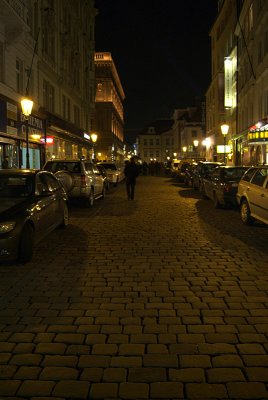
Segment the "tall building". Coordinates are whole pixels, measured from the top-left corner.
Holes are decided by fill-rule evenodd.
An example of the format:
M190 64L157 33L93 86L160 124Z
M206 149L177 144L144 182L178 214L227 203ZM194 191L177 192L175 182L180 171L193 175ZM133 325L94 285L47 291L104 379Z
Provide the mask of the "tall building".
M120 162L124 160L125 153L124 144L124 114L123 103L125 96L123 88L114 62L110 52L97 52L95 55L95 67L96 89L95 108L96 106L96 121L95 125L98 138L96 145L96 155L99 160L110 160Z
M5 155L9 156L11 166L26 167L27 145L30 159L30 167L39 168L47 158L70 158L82 156L88 157L92 152L92 143L90 139L90 134L93 130L93 124L95 108L94 63L94 28L96 11L93 0L42 0L38 1L30 0L26 1L18 0L0 0L1 11L0 16L0 160ZM34 103L32 112L27 122L23 116L20 103L22 97L27 95L31 97Z
M207 117L206 134L211 144L207 154L209 159L222 159L223 150L217 151L221 147L227 154L227 162L236 165L252 165L268 163L268 28L268 2L259 0L220 0L219 5L219 12L211 30L212 74L211 83L206 95L206 103ZM224 122L229 128L225 141L221 131L221 126Z

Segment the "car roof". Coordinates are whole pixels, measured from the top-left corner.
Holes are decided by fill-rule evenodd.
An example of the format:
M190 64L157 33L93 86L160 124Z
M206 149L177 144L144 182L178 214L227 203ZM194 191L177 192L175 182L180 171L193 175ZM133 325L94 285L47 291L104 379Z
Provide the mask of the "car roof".
M39 169L16 169L11 168L7 169L1 169L0 172L1 175L11 175L9 174L16 175L34 175L39 172L43 170Z

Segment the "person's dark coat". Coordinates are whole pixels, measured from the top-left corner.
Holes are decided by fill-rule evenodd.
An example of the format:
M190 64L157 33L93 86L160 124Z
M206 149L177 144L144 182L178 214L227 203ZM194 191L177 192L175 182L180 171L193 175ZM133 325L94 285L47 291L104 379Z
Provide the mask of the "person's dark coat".
M124 170L124 173L127 181L133 183L137 182L136 181L136 177L139 175L139 171L138 167L135 162L135 161L130 160L132 161L126 163Z

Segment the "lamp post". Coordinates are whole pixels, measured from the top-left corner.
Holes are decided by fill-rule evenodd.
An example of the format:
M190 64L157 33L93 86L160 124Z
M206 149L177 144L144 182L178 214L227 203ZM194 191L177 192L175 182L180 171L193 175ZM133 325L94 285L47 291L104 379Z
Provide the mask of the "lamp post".
M24 115L26 131L26 168L28 169L30 168L29 153L29 132L28 123L29 117L31 114L33 106L33 101L28 98L23 98L21 101L22 114Z
M97 140L98 136L97 134L93 133L91 134L91 138L93 145L93 159L95 162L95 144Z
M226 163L226 136L228 133L229 129L229 125L224 123L224 124L221 125L221 130L222 134L224 137L224 163Z
M195 155L197 158L198 153L197 150L199 142L198 140L194 140L193 142L195 150Z

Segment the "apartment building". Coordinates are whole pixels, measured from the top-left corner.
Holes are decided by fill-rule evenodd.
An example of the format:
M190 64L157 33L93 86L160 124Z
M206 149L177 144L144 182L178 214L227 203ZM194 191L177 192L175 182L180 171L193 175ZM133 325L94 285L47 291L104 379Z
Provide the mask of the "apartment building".
M18 0L0 0L1 13L0 20L0 160L8 154L11 166L26 167L26 145L29 149L30 167L39 168L47 158L70 158L82 156L89 157L92 153L92 143L90 139L90 134L94 129L93 125L95 109L94 38L94 27L96 11L93 0L42 0L38 1L30 0L26 1ZM23 117L20 102L25 95L30 96L34 103L32 112L28 121ZM28 141L26 133L26 123L28 127Z
M237 165L252 165L268 163L268 27L268 2L260 0L220 0L219 5L219 11L210 33L211 39L211 50L212 76L210 85L206 94L206 107L207 113L206 134L209 145L206 158L213 160L222 160L222 152L227 153L227 163ZM224 122L229 128L225 140L221 132L221 126ZM223 142L227 146L222 146Z
M95 64L96 92L96 131L98 136L98 140L96 143L96 155L99 160L108 160L120 162L123 162L125 157L124 136L124 112L123 103L125 96L121 81L114 62L111 53L107 52L95 52Z

